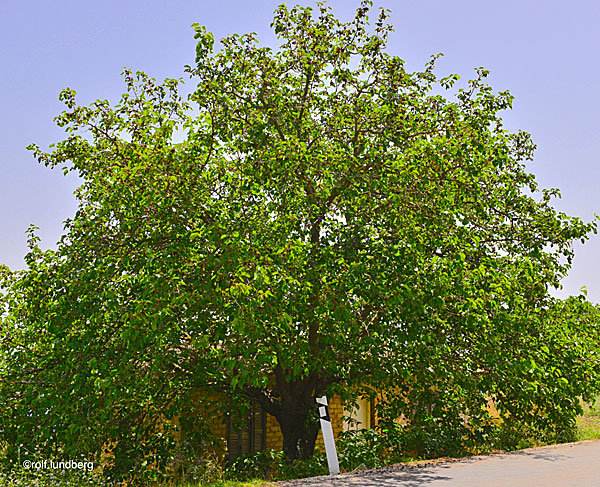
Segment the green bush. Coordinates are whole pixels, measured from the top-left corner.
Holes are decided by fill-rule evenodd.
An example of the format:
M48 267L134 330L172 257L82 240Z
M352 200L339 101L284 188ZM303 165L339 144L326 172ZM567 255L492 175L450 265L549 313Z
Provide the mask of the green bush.
M257 478L264 479L270 479L277 475L285 459L284 453L269 449L258 453L245 455L237 458L226 468L225 473L226 478L230 479L243 481Z
M208 485L219 482L224 480L225 473L221 461L216 454L206 453L194 459L187 457L180 457L175 465L179 475L185 482L189 482L193 485Z
M283 452L268 450L254 454L242 456L231 463L225 470L225 478L243 481L252 479L277 480L282 480L325 475L329 472L325 453L317 448L312 460L298 460L290 461ZM336 443L339 463L342 471L351 471L361 468L366 469L375 468L406 459L397 448L389 448L389 438L374 429L342 432Z
M111 485L105 482L95 474L76 470L58 471L60 470L27 469L17 465L14 469L9 472L0 472L0 487L105 487Z
M270 449L261 452L240 457L233 461L225 470L225 476L227 479L244 481L254 479L275 480L280 480L309 477L328 473L326 459L324 453L317 449L311 460L298 460L290 461L283 452Z
M386 461L386 453L383 439L378 431L374 429L363 429L365 430L351 431L341 433L336 444L338 453L340 468L345 471L355 470L359 468L376 468L385 465Z
M324 452L317 448L314 453L312 459L308 460L295 460L290 462L287 458L284 462L280 471L280 477L274 480L294 479L299 478L312 477L321 475L325 475L329 473L326 457Z

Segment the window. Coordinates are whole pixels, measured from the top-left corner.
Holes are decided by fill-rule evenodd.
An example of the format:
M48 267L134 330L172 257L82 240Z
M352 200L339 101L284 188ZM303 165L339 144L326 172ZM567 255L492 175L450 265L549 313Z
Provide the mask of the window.
M372 410L370 402L367 398L358 398L355 409L348 409L344 406L343 415L346 418L343 424L343 431L368 429L372 427Z
M253 403L250 414L241 428L236 430L234 426L234 421L228 417L227 426L227 460L233 460L242 455L259 452L265 450L266 436L266 414L258 404Z

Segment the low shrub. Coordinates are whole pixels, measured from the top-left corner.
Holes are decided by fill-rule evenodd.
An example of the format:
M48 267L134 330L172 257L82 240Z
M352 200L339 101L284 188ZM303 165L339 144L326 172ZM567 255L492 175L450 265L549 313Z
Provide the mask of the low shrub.
M193 485L209 485L223 481L225 477L225 473L220 458L215 454L207 453L196 459L183 459L179 465L179 470L181 478L185 481Z
M252 454L244 455L235 459L225 470L225 475L228 479L244 481L257 478L262 479L270 479L277 477L285 460L285 456L283 452L268 449L264 451Z
M336 444L337 448L340 467L343 471L352 471L360 468L367 469L380 467L386 464L387 454L383 440L379 432L374 429L366 429L362 430L350 431L341 433Z
M296 460L291 462L286 459L284 462L280 471L280 477L274 480L294 479L299 478L311 477L328 474L329 472L325 453L319 449L315 449L315 452L311 460Z
M25 468L21 466L17 466L9 472L0 472L0 487L105 487L109 487L109 484L93 473L89 473L76 470L49 470L30 468Z
M326 459L324 453L317 449L312 459L308 460L298 460L290 461L283 452L273 450L269 449L261 452L240 457L233 461L225 470L225 477L228 479L243 481L253 479L275 480L280 480L310 477L328 473Z

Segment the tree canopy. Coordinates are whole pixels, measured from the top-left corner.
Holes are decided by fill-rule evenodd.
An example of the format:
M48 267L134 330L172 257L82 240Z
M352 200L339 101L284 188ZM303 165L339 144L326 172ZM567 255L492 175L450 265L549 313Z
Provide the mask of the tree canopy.
M186 69L197 88L186 102L178 93L179 80L156 81L142 73L124 72L127 91L117 104L99 100L86 107L77 104L73 89L60 93L68 109L55 120L68 134L48 152L31 145L37 159L48 166L76 172L84 181L76 193L80 206L54 251L41 251L32 229L26 271L2 271L3 305L0 375L0 427L5 441L98 456L110 444L116 471L141 471L149 464L167 461L172 443L163 423L186 407L197 390L218 392L234 411L254 400L279 422L289 458L308 458L312 453L317 433L315 397L336 392L349 402L358 395L378 396L379 423L397 432L401 445L429 454L454 452L483 440L496 427L486 406L493 397L507 432L565 437L579 408L577 396L597 390L598 355L594 340L596 311L575 299L564 305L548 295L570 268L575 240L585 241L597 226L556 211L550 203L557 190L541 190L523 164L533 157L534 145L527 133L505 131L499 112L511 108L512 96L486 85L487 70L478 67L475 78L456 90L457 75L437 76L434 56L421 72L407 72L402 59L387 52L388 12L382 9L372 26L367 22L372 2L364 1L351 22L341 23L323 3L317 9L277 7L272 26L281 44L275 49L260 46L254 34L228 36L215 54L213 36L196 23L197 61Z

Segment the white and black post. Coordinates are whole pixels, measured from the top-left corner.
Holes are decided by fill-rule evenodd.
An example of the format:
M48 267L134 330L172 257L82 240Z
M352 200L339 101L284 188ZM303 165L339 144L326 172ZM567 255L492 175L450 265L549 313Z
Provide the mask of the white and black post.
M339 474L340 470L335 445L333 432L326 395L320 398L315 398L319 408L320 423L323 435L327 459L330 475Z

